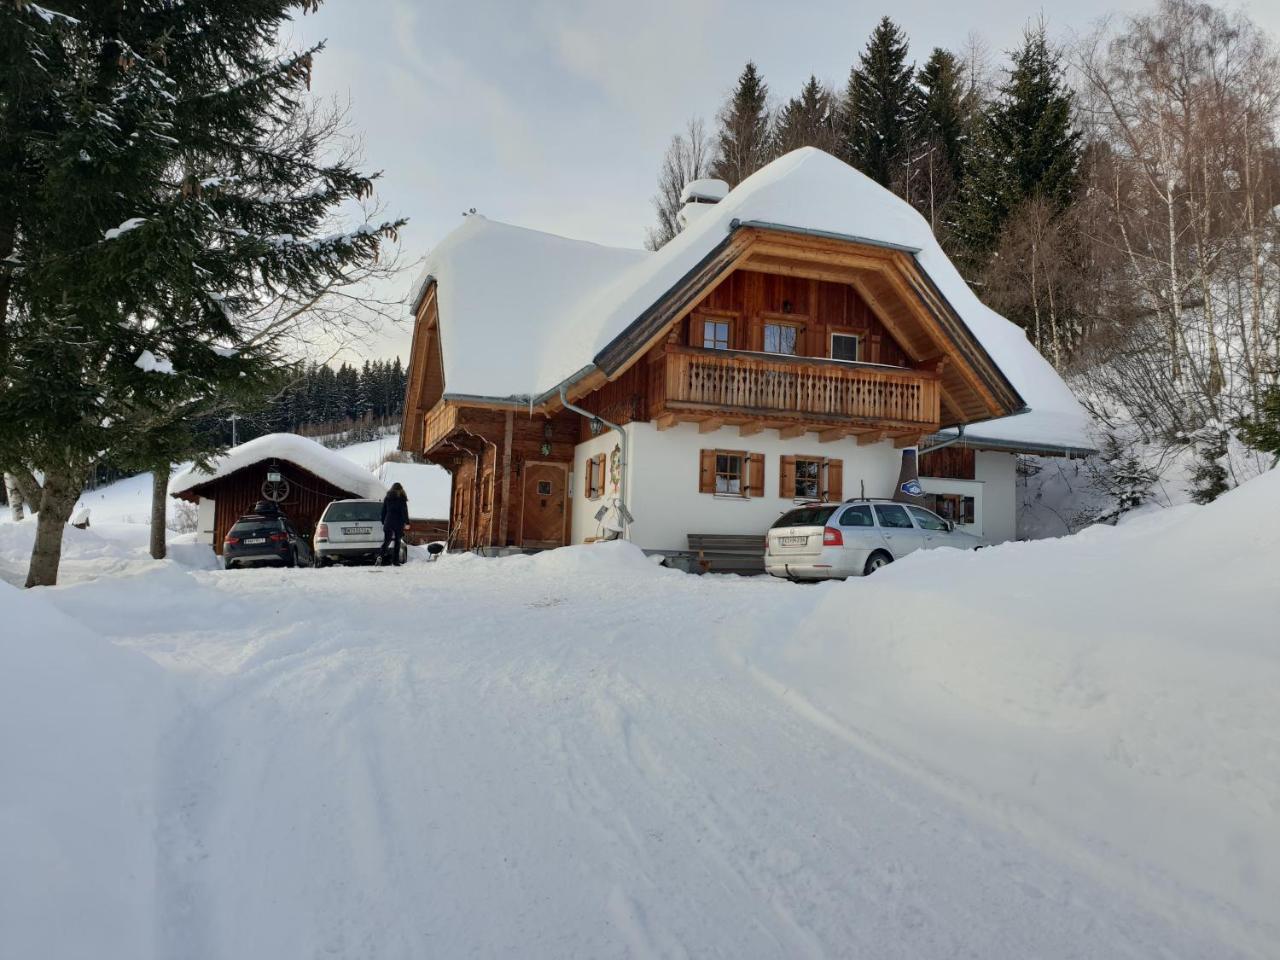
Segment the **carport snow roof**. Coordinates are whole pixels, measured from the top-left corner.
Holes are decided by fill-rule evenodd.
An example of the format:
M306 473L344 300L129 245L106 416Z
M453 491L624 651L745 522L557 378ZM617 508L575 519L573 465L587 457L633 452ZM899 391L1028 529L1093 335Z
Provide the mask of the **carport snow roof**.
M388 488L374 475L336 452L311 439L294 434L277 433L265 435L232 448L211 462L211 472L194 465L173 478L169 486L169 495L177 496L205 485L259 462L277 460L295 465L358 497L372 499L382 499Z
M523 399L543 394L594 362L596 356L687 275L740 224L815 232L910 250L917 261L1026 402L1027 413L972 425L969 432L974 438L1082 450L1091 449L1090 419L1052 366L1034 349L1022 330L981 303L940 248L928 224L910 205L845 163L815 148L807 147L789 153L753 174L656 252L602 246L470 216L431 252L411 295L415 309L431 281L435 282L446 395Z

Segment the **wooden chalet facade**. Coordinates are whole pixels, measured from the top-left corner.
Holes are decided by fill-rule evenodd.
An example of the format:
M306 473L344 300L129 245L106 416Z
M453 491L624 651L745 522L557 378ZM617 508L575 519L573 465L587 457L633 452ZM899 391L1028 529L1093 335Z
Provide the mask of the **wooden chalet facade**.
M785 507L812 494L835 499L859 492L843 486L856 478L868 495L888 495L904 447L915 446L944 428L1007 417L1026 409L1024 400L907 247L763 223L734 221L715 245L609 340L581 373L537 396L505 397L450 394L443 359L450 346L441 322L439 288L450 276L428 278L415 305L415 324L401 448L453 473L449 540L453 549L551 547L610 534L595 516L627 487L627 508L638 518L627 532L644 547L682 550L684 533L759 531ZM768 500L767 507L711 519L710 500ZM669 523L650 520L648 513L676 515Z

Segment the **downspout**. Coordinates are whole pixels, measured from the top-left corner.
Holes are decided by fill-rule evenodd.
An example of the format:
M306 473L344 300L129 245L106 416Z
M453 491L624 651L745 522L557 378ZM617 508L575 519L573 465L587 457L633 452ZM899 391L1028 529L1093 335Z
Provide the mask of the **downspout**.
M560 399L565 408L590 420L602 423L617 433L620 438L620 449L621 453L618 500L619 504L619 519L623 528L621 539L627 539L629 526L626 499L627 470L629 462L628 453L628 437L622 426L611 422L600 416L575 405L568 400L566 384L562 383L559 388Z
M960 423L957 427L957 434L954 436L927 448L922 448L918 450L918 455L922 455L933 452L952 445L962 440L965 434L965 425Z

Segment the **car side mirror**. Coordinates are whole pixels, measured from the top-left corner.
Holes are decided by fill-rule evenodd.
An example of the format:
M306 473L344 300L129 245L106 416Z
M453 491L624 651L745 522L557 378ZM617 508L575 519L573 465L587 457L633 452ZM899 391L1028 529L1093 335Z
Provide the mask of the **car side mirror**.
M948 532L954 532L955 528L955 523L950 520L944 521L946 528Z

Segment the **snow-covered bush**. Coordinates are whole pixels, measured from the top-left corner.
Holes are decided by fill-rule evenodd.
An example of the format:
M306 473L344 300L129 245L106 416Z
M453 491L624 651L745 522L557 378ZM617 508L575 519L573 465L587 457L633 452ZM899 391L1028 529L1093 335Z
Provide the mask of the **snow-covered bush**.
M190 502L178 500L174 505L167 519L166 527L171 531L177 534L186 534L196 532L198 527L198 507Z

